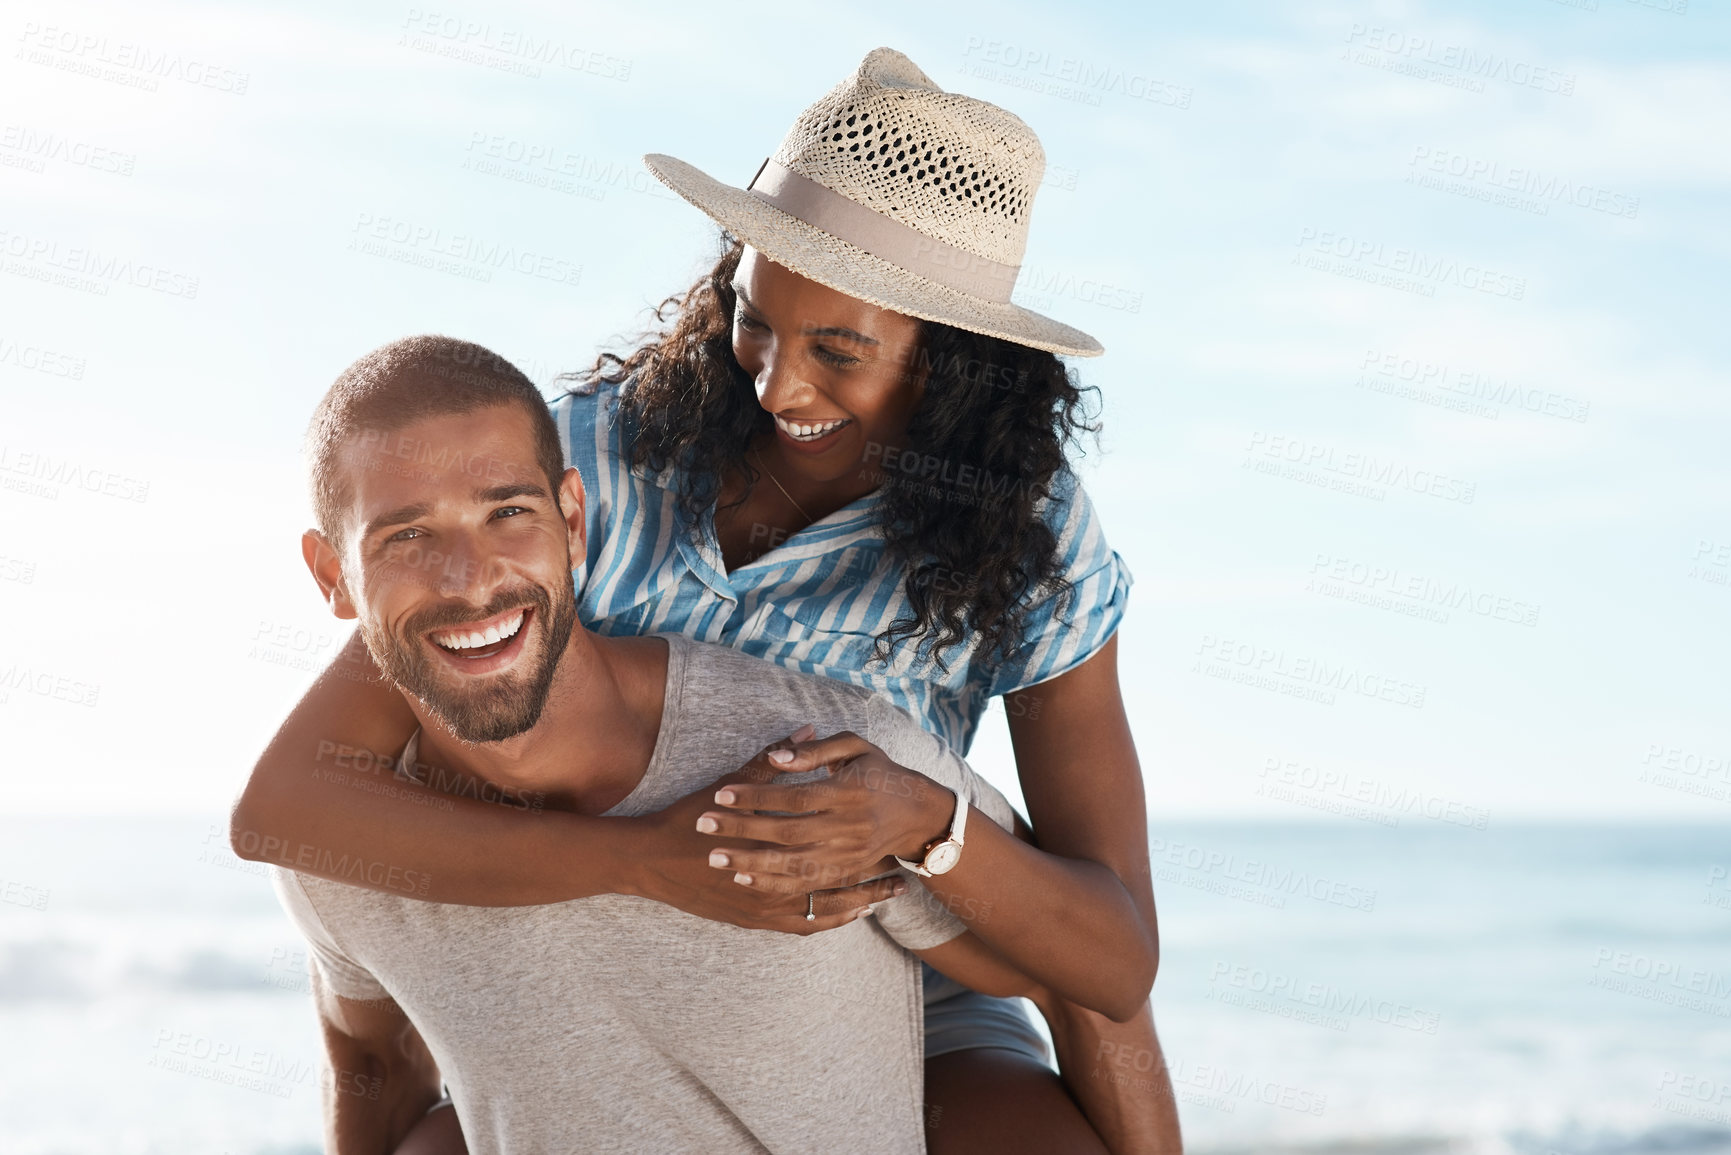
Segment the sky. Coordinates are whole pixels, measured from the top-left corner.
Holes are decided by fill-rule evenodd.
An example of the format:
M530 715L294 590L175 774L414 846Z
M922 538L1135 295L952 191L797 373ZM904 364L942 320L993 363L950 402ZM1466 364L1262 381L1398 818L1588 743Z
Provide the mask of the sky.
M1499 3L1008 5L700 5L106 4L75 1L0 6L0 814L221 814L280 718L344 640L298 557L307 511L298 445L313 404L347 363L388 339L433 331L481 342L512 359L544 387L643 330L649 305L687 286L715 255L715 228L646 174L641 154L665 151L742 186L802 110L882 44L904 51L941 85L1003 105L1036 129L1048 157L1016 300L1096 335L1107 354L1076 364L1103 427L1076 465L1134 584L1120 636L1121 675L1155 820L1329 821L1404 812L1438 822L1731 820L1731 401L1725 393L1731 21L1692 0L1505 0ZM1000 709L970 753L982 773L1017 794ZM477 248L520 257L507 266L432 253Z

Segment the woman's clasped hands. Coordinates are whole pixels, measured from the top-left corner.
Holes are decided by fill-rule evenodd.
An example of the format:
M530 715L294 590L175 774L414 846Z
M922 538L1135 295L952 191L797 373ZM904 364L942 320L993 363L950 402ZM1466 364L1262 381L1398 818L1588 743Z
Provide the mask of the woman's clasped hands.
M740 769L640 820L652 831L626 892L661 901L693 915L742 927L805 935L845 925L869 911L870 905L906 893L908 882L896 872L895 856L918 862L927 843L943 837L955 812L956 794L934 781L893 761L879 748L849 730L818 740L810 725L763 749ZM775 782L781 776L825 769L828 774L797 783Z
M827 775L796 783L772 783L756 775L722 785L713 794L714 807L699 815L696 830L718 838L751 840L755 848L718 847L709 854L710 866L732 872L734 883L768 894L803 894L869 871L894 871L897 856L914 862L923 858L927 844L945 836L957 805L955 793L922 774L894 762L883 750L849 730L818 740L808 724L787 740L768 747L760 759L782 775L828 770Z

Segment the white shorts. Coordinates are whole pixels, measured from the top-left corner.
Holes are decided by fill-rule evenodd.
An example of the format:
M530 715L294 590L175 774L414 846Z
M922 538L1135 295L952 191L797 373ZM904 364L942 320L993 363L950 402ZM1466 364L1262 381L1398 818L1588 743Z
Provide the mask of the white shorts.
M922 963L925 1010L925 1058L983 1047L1010 1049L1048 1067L1052 1066L1046 1041L1031 1021L1022 1000L988 996L961 985Z

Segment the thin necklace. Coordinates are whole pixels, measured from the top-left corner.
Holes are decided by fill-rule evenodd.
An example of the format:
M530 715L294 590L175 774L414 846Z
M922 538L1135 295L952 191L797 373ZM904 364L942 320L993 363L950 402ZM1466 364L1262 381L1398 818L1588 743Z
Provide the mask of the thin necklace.
M814 521L791 495L768 468L756 449L752 446L751 453L775 486L800 514L808 524Z

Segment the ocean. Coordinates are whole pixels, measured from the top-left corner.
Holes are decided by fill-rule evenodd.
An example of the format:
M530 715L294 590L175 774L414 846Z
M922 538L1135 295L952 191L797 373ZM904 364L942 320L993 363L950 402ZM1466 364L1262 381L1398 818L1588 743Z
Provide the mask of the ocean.
M1154 824L1152 848L1163 939L1155 1008L1191 1152L1499 1155L1731 1155L1731 829L1705 826L1547 826L1500 824L1482 813L1442 811L1290 825ZM259 868L231 856L221 820L0 819L0 1151L8 1155L311 1155L319 1150L319 1051L301 944ZM1146 1079L1135 1056L1103 1055L1101 1066L1123 1080Z

